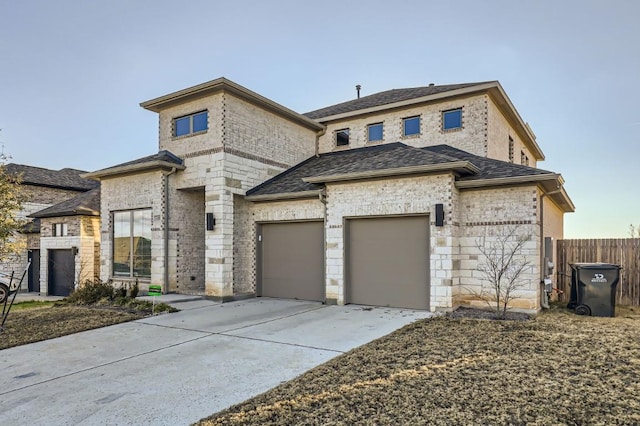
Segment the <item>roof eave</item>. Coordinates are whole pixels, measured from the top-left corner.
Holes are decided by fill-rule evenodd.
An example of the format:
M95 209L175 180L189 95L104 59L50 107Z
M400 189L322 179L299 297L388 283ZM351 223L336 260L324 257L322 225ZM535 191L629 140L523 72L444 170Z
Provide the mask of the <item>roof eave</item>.
M100 216L100 212L92 209L84 208L80 208L73 211L59 212L55 212L39 214L38 212L31 214L26 217L33 218L40 218L38 219L47 218L58 217L81 216Z
M497 81L493 81L485 83L458 89L438 93L397 102L366 108L348 112L317 118L316 121L323 123L362 115L374 113L390 109L400 108L422 103L430 102L448 98L462 96L478 92L483 92L500 85Z
M312 190L295 192L283 193L268 194L258 195L246 195L245 198L246 200L254 202L273 201L284 200L301 199L316 198L321 194L323 190L319 189L320 190Z
M177 104L200 98L221 91L225 91L257 105L268 110L315 131L321 131L325 129L325 126L307 117L281 105L244 87L225 78L222 77L217 79L194 86L140 103L140 106L148 110L158 113L162 110Z
M144 172L158 169L163 170L171 170L175 168L177 170L183 170L187 167L183 165L165 161L159 161L157 160L144 163L133 164L124 166L118 166L88 173L81 175L84 178L98 180L103 178L116 176L120 175L141 173Z
M501 178L485 179L480 179L464 181L456 181L455 187L462 190L469 189L486 189L505 186L518 186L530 184L541 187L562 208L564 212L575 212L575 206L564 188L564 179L560 174L552 173L544 174Z
M537 161L543 161L545 156L537 142L536 137L529 125L522 118L506 93L500 84L497 81L494 87L490 88L489 93L493 96L496 103L499 106L509 115L518 131L526 137L525 143L532 153Z
M467 161L458 161L445 163L416 166L412 166L360 172L338 174L332 175L305 177L301 179L307 183L322 183L347 181L373 179L377 178L417 174L425 174L441 172L453 172L469 174L476 174L480 170L474 165Z

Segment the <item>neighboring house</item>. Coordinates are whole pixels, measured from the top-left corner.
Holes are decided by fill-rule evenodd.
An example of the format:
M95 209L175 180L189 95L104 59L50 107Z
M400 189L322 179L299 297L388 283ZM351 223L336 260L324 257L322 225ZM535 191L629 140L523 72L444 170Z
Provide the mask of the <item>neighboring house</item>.
M476 268L482 262L477 244L488 244L506 227L516 226L531 239L524 249L532 264L524 279L527 286L519 292L511 306L532 311L540 308L541 280L549 275L544 258L554 259L544 238L562 238L564 213L575 210L559 174L535 168L544 156L531 129L521 118L498 82L435 86L385 91L301 115L230 81L222 78L142 103L143 108L159 113L159 154L83 175L101 181L101 279L162 285L165 292L198 293L225 301L253 295L448 311L462 304L475 304L483 284Z
M82 178L80 175L87 172L68 168L58 170L54 170L10 163L5 166L6 173L21 178L21 190L25 193L27 201L23 205L23 210L17 214L23 219L36 218L27 224L22 234L17 237L25 240L26 250L21 254L0 265L0 272L10 273L13 271L22 272L30 259L32 263L28 276L23 283L22 290L26 290L52 294L57 293L54 288L49 288L48 272L56 270L62 275L61 268L48 268L49 263L55 264L55 259L49 257L57 254L49 251L52 247L49 241L41 241L41 227L45 235L50 236L57 230L58 238L66 236L70 225L66 224L66 220L56 221L59 226L49 223L50 219L42 220L34 214L57 204L66 202L84 194L99 187L99 182ZM95 203L99 208L99 194Z
M39 221L39 247L41 258L47 260L39 264L40 284L47 290L40 290L51 295L65 296L71 293L77 284L99 278L100 260L100 188L96 188L89 191L28 216Z

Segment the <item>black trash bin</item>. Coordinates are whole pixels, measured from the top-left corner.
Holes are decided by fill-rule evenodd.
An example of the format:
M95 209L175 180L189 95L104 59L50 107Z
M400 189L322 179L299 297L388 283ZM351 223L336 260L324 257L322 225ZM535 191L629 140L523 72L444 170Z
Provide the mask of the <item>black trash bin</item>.
M576 263L570 265L572 268L572 275L570 301L568 305L568 309L574 309L576 314L609 317L615 316L615 298L616 288L619 281L620 271L621 267L619 265L604 263Z

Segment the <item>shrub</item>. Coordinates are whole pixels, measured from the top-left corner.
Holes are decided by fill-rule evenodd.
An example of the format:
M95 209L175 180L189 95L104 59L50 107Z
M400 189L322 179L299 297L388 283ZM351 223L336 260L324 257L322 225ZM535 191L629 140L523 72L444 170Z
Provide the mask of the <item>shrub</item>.
M103 299L106 299L110 301L114 300L116 292L112 284L99 281L89 281L77 288L66 298L67 302L77 304L85 305L94 304Z
M136 298L138 296L139 290L138 281L136 280L130 290L130 295L132 298Z

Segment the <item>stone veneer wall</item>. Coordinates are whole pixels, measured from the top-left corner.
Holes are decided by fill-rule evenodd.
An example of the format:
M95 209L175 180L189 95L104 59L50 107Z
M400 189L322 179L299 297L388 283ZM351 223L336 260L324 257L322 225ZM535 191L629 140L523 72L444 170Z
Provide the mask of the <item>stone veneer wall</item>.
M530 259L531 264L523 278L525 284L511 304L513 308L531 311L539 310L539 233L537 188L533 186L478 190L458 190L451 175L406 177L390 180L380 180L330 184L326 187L326 299L345 304L344 249L344 219L369 216L429 214L431 218L430 241L430 281L432 310L450 310L460 305L487 306L478 297L482 290L487 290L487 286L477 268L483 261L477 243L490 244L503 229L516 227L519 233L530 237L522 252ZM236 224L234 260L234 288L237 293L253 293L256 287L256 226L262 222L325 219L324 205L316 199L250 203L240 197L236 197ZM435 227L433 222L435 206L438 202L445 205L445 226ZM556 223L562 219L558 208L550 213L549 221ZM549 232L557 235L558 225L548 225Z
M327 131L319 140L319 149L320 153L350 149L386 143L401 142L414 147L423 147L441 144L447 144L462 150L481 156L487 156L487 104L491 102L486 94L431 103L389 111L385 111L364 116L346 118L338 121L327 123ZM448 110L462 107L462 129L443 131L442 126L442 112ZM421 119L420 135L403 136L403 119L419 115ZM367 125L384 122L383 135L383 142L367 142ZM335 132L345 128L350 128L350 146L336 147Z
M290 167L314 155L316 142L316 132L291 121L279 115L270 112L230 94L224 93L224 147L239 156L248 156L252 159L276 166L283 166Z
M215 148L221 148L223 144L223 131L224 113L223 94L219 93L210 96L186 103L177 105L166 109L159 113L159 149L164 150L169 150L174 154L182 158L199 153L203 154ZM173 120L179 117L203 111L208 110L208 129L205 131L189 135L177 137L173 137Z
M242 196L235 196L236 225L234 229L234 256L233 260L234 294L256 293L257 245L256 231L259 224L265 222L301 221L303 220L324 219L324 206L317 198L309 199L254 203L246 201Z
M344 219L372 216L423 214L430 214L430 248L431 256L428 260L430 269L430 306L432 310L451 310L453 268L452 259L452 248L455 242L455 231L450 206L455 190L452 174L407 177L390 180L378 180L347 183L336 183L327 185L326 259L327 299L332 299L341 304L345 303L344 250ZM434 227L435 207L439 202L445 205L445 224L441 227Z
M519 133L511 126L502 112L489 97L488 105L488 120L487 157L509 162L509 136L513 139L514 143L513 154L513 164L521 164L521 151L529 158L529 167L536 167L537 162L530 150L524 144L523 139Z
M171 263L169 272L170 276L170 291L185 293L204 294L205 288L205 193L204 188L189 190L179 190L172 192L169 198L170 208L170 240L175 242L175 247L171 246L171 257L175 256L175 262Z
M453 284L459 286L459 292L453 304L486 307L486 303L478 299L481 292L490 290L481 273L477 269L484 261L478 245L490 245L502 233L515 228L518 235L527 236L529 240L521 253L529 258L530 266L522 277L523 287L517 291L517 297L512 301L511 307L531 311L539 310L539 224L537 215L538 191L536 186L527 186L478 190L465 190L460 193L460 235L458 239L459 253L455 261L460 276Z
M112 268L113 232L112 211L143 209L152 209L152 249L151 280L141 280L141 288L145 289L149 283L162 285L164 281L164 211L165 207L164 194L164 179L162 171L154 171L103 179L101 183L101 221L100 276L103 281L111 280ZM127 282L127 279L117 278L117 282Z

